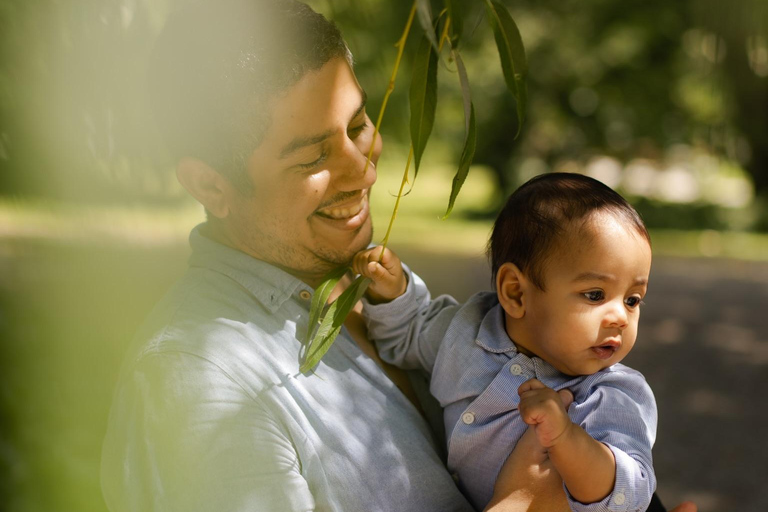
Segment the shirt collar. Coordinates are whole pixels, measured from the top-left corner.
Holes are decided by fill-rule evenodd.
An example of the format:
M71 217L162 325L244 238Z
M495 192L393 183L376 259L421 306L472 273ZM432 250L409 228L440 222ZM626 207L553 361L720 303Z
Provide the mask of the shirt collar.
M507 333L505 327L505 312L498 302L485 316L481 323L475 343L486 351L494 353L506 353L510 358L514 358L532 374L546 385L554 389L560 389L582 378L570 376L563 374L547 362L538 357L529 357L519 352Z
M202 223L194 228L190 234L189 240L192 252L189 262L190 267L205 268L227 276L249 291L270 313L274 313L281 307L283 303L301 288L313 292L312 288L283 270L240 251L217 242L205 236L201 232L206 223Z

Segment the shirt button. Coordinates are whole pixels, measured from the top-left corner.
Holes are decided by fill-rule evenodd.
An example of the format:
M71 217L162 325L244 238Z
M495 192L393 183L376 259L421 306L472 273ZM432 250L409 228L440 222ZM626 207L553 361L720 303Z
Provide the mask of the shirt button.
M308 300L311 298L311 294L309 291L305 290L301 290L299 293L299 297L304 300Z
M475 421L475 416L472 412L467 412L462 415L462 422L468 425L471 424Z
M518 364L514 364L510 366L510 371L512 375L520 376L523 372L522 367Z
M455 473L451 473L451 476L454 482L457 483L459 482L459 478L458 474L454 472Z
M620 492L616 494L615 495L613 499L613 500L616 505L623 505L625 502L625 495Z

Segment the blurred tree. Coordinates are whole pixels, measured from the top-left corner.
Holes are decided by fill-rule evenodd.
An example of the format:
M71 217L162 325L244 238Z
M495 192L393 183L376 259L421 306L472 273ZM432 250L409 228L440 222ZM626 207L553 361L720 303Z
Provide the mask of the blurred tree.
M519 140L513 141L517 128L514 105L505 88L492 35L489 30L476 30L485 14L480 0L466 0L460 4L467 20L461 45L472 86L478 124L476 162L491 165L500 185L499 199L525 174L600 153L626 161L636 157L659 158L670 145L684 143L706 147L740 164L750 173L759 192L768 196L768 47L768 3L764 0L704 0L624 2L609 1L503 0L520 26L529 58L529 114ZM39 0L2 0L0 10L0 194L31 194L89 201L176 196L170 162L164 160L143 95L144 62L171 6L188 0ZM376 115L395 57L394 47L412 2L401 0L308 0L309 4L338 22L356 56L358 77L369 93L371 112ZM419 38L409 38L406 59L382 127L386 138L407 140L409 62ZM456 97L456 106L438 114L434 138L448 141L456 163L463 129L458 81L442 72L439 94Z
M596 151L625 161L635 156L657 158L666 147L679 142L703 146L742 164L751 175L758 193L768 194L768 42L768 1L750 0L728 4L712 1L666 2L662 0L624 3L596 0L584 3L537 0L512 2L513 15L519 18L531 64L530 91L531 109L522 144L510 144L516 129L514 116L505 115L506 108L477 108L491 116L482 118L478 161L489 164L495 171L502 189L506 192L516 183L515 169L526 156L542 160L549 168L566 159L582 160ZM492 85L488 96L491 103L504 104Z
M0 66L0 193L94 202L133 199L146 196L167 188L168 179L155 172L163 152L154 134L144 95L144 66L152 41L162 25L169 6L169 1L129 0L78 0L74 2L6 0L0 4L0 36L2 40Z

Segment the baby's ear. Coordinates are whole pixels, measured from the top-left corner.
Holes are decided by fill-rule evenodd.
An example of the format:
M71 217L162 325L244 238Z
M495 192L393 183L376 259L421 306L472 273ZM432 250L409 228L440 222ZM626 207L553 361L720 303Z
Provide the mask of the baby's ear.
M506 262L498 269L496 277L496 290L498 299L502 307L509 316L516 319L522 318L525 313L525 309L523 297L526 281L525 277L518 267L510 262Z

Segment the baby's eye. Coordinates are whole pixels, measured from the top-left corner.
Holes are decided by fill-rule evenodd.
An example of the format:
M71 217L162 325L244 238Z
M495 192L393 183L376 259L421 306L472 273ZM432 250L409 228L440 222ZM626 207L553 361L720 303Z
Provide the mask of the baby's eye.
M603 291L601 290L595 290L587 292L583 294L589 301L594 302L599 302L603 300L605 296Z
M643 304L644 304L640 297L634 296L632 296L625 299L625 303L628 307L633 308L637 307Z

